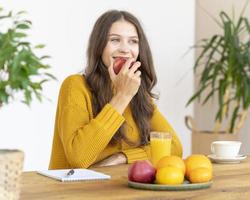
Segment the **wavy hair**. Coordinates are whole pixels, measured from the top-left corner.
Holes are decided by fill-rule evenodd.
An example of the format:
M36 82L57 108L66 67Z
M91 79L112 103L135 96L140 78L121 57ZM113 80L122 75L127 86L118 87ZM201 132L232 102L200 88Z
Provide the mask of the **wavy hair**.
M96 22L91 33L89 40L87 52L87 67L85 73L85 77L92 94L93 113L95 117L101 110L112 98L112 83L107 69L102 60L102 53L107 43L109 31L113 23L120 20L124 20L129 22L135 26L139 37L139 53L137 61L141 61L141 84L137 93L130 102L130 106L133 118L138 128L141 140L139 144L135 144L127 139L125 132L126 123L122 125L113 137L111 141L113 144L117 141L124 139L124 141L131 145L144 145L148 144L150 131L150 120L152 117L154 109L152 101L152 98L158 98L157 95L153 94L151 90L155 85L157 81L151 51L146 36L137 18L131 14L125 11L111 10L101 15Z

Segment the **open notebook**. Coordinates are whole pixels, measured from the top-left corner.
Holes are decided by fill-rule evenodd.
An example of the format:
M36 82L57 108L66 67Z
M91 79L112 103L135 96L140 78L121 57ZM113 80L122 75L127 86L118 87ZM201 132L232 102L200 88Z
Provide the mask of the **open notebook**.
M112 177L109 175L105 175L107 174L102 173L87 169L74 169L74 173L73 174L68 176L67 173L71 170L69 169L61 169L59 170L45 170L37 171L37 173L54 179L59 180L63 182L70 181L78 181L97 180L104 180L109 179Z

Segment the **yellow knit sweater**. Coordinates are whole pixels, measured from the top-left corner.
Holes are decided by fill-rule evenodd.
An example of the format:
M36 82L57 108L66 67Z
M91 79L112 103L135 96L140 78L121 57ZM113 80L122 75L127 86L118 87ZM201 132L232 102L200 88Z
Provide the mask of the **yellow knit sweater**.
M150 152L149 145L135 148L122 141L116 144L109 144L109 143L113 136L125 120L128 125L126 131L126 135L128 139L135 142L139 142L139 136L138 129L134 120L129 105L126 109L122 116L113 108L111 104L106 104L100 112L94 119L92 109L91 93L83 76L79 75L72 75L65 79L61 87L59 95L58 104L55 122L54 135L51 157L49 168L51 169L70 168L88 168L93 164L115 153L121 152L126 155L128 163L138 160L150 159ZM182 146L176 134L170 125L155 106L154 114L150 122L152 132L153 131L168 131L172 133L173 137L171 150L173 155L182 156Z

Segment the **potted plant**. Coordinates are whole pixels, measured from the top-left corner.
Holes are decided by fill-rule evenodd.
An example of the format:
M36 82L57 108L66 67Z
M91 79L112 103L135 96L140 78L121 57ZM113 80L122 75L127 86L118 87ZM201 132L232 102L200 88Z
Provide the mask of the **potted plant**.
M235 134L237 134L245 121L249 110L250 102L250 24L248 18L243 16L244 11L247 5L247 3L241 14L237 20L232 19L228 14L223 11L219 13L220 20L216 23L222 28L223 34L213 34L210 38L202 39L193 47L201 50L197 57L196 61L193 68L196 75L199 68L199 74L200 74L198 87L197 90L189 100L187 104L188 105L196 99L204 105L205 104L215 97L218 98L218 109L215 118L215 126L214 130L206 133L228 133L232 135L227 138L235 139ZM205 134L196 136L193 133L192 138L194 154L195 153L203 151L202 153L210 153L210 142L219 137L223 138L222 134ZM227 126L222 131L222 123L227 121ZM194 130L195 134L202 131ZM197 145L200 146L201 149L197 150ZM204 143L201 141L203 136ZM207 142L207 146L203 144Z
M40 57L35 54L36 49L41 49L45 46L41 44L34 46L32 46L30 42L27 41L27 32L31 26L31 21L22 18L24 11L19 12L14 16L11 11L5 15L1 15L4 10L0 9L0 22L1 24L5 22L9 25L5 32L0 32L0 100L1 105L9 103L11 98L15 98L14 94L18 92L23 94L22 102L28 105L30 104L33 98L33 94L38 100L42 101L42 97L41 93L43 84L51 79L56 79L53 75L46 71L51 67L48 65L43 63L43 59L49 58L49 56L42 56Z
M15 94L22 95L21 101L29 106L34 96L41 101L42 99L42 86L45 82L56 78L46 71L51 67L48 65L43 63L43 60L50 56L42 56L40 57L36 55L35 51L44 47L44 45L40 45L32 46L30 42L27 39L27 32L31 27L31 21L24 19L23 16L26 13L23 11L13 14L10 12L6 14L2 8L0 8L0 83L0 108L9 103L11 99L17 99ZM0 199L19 199L19 183L23 165L24 153L19 150L0 149Z

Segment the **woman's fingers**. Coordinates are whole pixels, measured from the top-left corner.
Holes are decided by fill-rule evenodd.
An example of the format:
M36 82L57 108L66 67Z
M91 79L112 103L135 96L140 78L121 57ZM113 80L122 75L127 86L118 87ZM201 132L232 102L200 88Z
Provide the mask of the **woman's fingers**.
M141 62L137 61L136 61L129 70L129 73L134 74L135 74L135 73L141 65Z
M128 72L130 67L131 67L132 63L135 62L134 58L131 58L127 59L127 60L123 66L121 70L121 74L122 72L123 74Z
M132 76L133 75L135 75L135 73L140 66L141 66L141 62L137 61L135 62L133 58L129 58L125 63L121 69L119 73L126 74L128 73L129 74ZM110 74L112 80L115 76L117 76L117 74L115 74L115 72L113 67L114 63L114 60L111 56L110 58L110 65L108 69L109 70L109 74Z
M113 60L112 56L109 57L110 63L110 67L109 65L108 69L110 76L111 80L113 80L116 75L113 68L114 62L114 58Z
M134 73L136 77L140 77L141 75L141 71L138 70Z
M115 94L118 93L122 94L125 96L133 97L137 92L140 86L141 82L141 72L142 71L138 70L141 64L139 61L135 62L135 61L132 57L125 62L125 63L118 74L115 74L115 72L113 68L113 64L115 64L113 59L110 60L109 73L112 83L113 89L114 87Z

